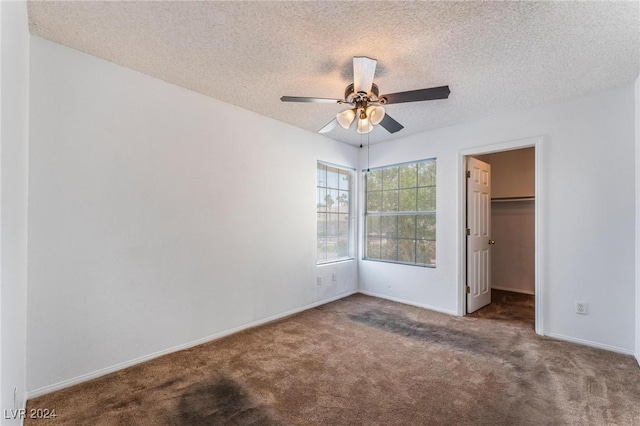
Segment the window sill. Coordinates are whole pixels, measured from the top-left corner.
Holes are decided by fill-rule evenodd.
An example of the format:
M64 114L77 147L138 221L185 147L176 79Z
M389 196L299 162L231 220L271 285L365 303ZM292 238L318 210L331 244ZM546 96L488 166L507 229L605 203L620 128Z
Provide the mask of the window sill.
M388 260L376 259L366 258L361 259L364 261L383 263L410 266L414 266L423 268L436 269L436 265L423 264L411 263Z
M316 266L318 267L330 265L334 265L338 263L345 263L355 261L355 258L351 257L349 258L344 258L328 261L323 262L321 263L317 263Z

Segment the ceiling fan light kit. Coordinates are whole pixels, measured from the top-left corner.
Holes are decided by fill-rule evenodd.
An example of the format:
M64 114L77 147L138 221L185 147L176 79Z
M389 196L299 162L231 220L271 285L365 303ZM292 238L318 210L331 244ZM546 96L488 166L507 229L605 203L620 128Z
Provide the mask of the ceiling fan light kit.
M372 131L373 129L373 124L369 121L367 117L365 116L366 117L358 119L357 132L359 134L366 134Z
M354 109L348 109L337 114L336 118L340 126L345 129L349 129L350 126L354 120L356 115L356 110Z
M318 133L325 133L334 129L336 123L346 130L350 128L352 123L357 119L357 133L366 134L372 131L375 125L380 125L390 133L394 133L404 128L402 125L388 115L382 105L441 99L447 99L450 93L449 87L445 86L394 93L380 96L378 87L373 81L377 64L377 60L366 57L353 57L354 83L347 86L345 90L344 99L316 98L306 97L282 96L281 101L288 102L333 103L350 105L352 107L337 114L336 118L320 129Z
M366 111L366 114L369 118L370 122L374 125L378 125L383 119L385 115L385 109L381 106L369 106Z

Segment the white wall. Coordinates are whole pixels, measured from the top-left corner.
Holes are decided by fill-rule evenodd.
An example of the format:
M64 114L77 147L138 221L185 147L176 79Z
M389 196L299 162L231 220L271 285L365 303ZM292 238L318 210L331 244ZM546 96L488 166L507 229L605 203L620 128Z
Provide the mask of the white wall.
M1 115L0 126L0 287L0 321L1 325L0 354L1 365L0 370L2 411L0 424L20 424L20 419L11 410L22 409L25 401L26 383L26 302L27 280L27 185L28 163L28 92L29 38L26 1L0 2L0 89L1 93L0 104ZM16 393L14 402L14 388Z
M366 261L360 261L360 286L366 292L434 308L451 313L458 313L459 229L458 164L460 151L492 144L544 135L541 164L544 181L540 193L544 201L540 219L543 223L542 240L541 278L544 291L544 334L629 353L633 353L634 343L634 242L635 211L634 171L634 87L630 84L612 90L567 102L539 107L440 129L371 147L371 167L437 156L438 163L437 268L431 269ZM573 313L575 300L589 303L589 314L584 316ZM366 164L366 155L361 155L361 166ZM425 103L425 115L430 107Z
M28 388L32 396L78 382L180 346L225 333L357 290L357 261L316 268L316 163L317 159L355 168L358 162L357 149L229 105L33 36L31 42L31 98L29 200ZM337 271L339 281L316 286L316 275Z
M636 360L638 360L638 364L640 364L640 76L636 80L636 109L635 113L636 123Z

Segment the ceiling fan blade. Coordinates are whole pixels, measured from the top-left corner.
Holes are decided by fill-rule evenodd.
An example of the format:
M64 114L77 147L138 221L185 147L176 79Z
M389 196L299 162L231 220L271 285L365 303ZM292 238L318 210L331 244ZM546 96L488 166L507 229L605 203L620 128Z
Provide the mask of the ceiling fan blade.
M387 130L388 132L393 133L397 132L403 129L404 127L398 122L387 114L386 113L382 121L378 124Z
M344 101L339 99L323 98L302 97L288 96L283 96L279 99L283 102L292 102L315 103L323 103L338 104Z
M375 73L377 62L377 60L366 57L354 57L353 60L354 90L356 93L360 92L369 93L371 90Z
M329 132L335 128L338 123L337 119L335 118L332 120L319 130L318 133L325 133Z
M386 98L386 104L411 102L444 99L448 98L450 91L448 86L440 86L431 88L408 91L382 95L381 97Z

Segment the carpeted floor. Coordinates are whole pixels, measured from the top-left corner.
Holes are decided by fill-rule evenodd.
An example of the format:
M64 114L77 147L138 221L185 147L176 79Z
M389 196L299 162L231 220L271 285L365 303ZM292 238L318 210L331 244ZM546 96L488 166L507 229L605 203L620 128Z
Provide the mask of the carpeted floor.
M640 369L633 357L543 338L534 334L532 319L511 321L490 314L498 305L464 318L454 317L362 295L355 295L273 323L157 359L28 402L28 409L56 409L56 420L27 420L26 425L82 424L89 425L541 425L640 425Z
M497 321L504 321L509 322L513 325L519 325L535 329L535 297L531 295L500 290L491 289L491 304L469 315L471 317L489 319Z

